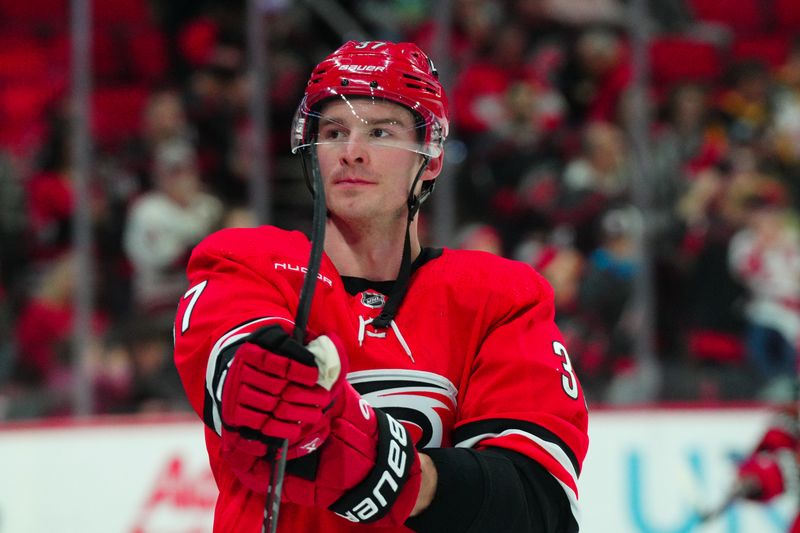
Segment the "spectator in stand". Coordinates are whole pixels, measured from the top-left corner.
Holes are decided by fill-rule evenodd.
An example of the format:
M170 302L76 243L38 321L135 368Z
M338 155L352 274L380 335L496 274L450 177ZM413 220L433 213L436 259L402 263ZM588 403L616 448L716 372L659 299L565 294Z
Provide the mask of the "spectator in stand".
M561 92L568 101L570 113L570 123L575 127L590 121L614 121L619 115L618 107L621 97L628 87L632 78L632 72L628 51L621 38L611 30L595 27L589 27L576 39L567 64L561 75Z
M791 46L787 60L780 68L776 76L777 86L774 100L775 106L772 119L776 137L774 141L776 151L781 161L786 165L796 170L800 165L800 37L797 37ZM795 180L793 195L796 203L800 198L800 184Z
M599 220L600 234L598 245L588 256L579 284L577 305L584 322L591 332L591 337L604 345L604 360L601 373L608 384L604 399L613 403L625 403L642 399L635 396L637 392L628 389L626 382L630 371L635 367L634 340L637 332L636 311L631 305L634 291L634 279L641 266L636 240L643 226L641 213L632 206L620 206L604 212Z
M178 138L192 138L191 126L188 122L183 101L179 93L171 89L165 89L153 93L150 97L144 112L142 127L142 135L150 153L163 142Z
M153 178L156 189L140 197L131 207L128 214L124 238L125 251L133 267L133 293L136 312L144 314L157 313L168 319L174 312L174 303L183 293L186 287L183 273L191 249L204 237L218 227L221 221L223 206L217 198L203 191L197 165L196 149L184 140L171 140L157 147L153 164Z
M531 265L546 278L553 288L555 300L560 306L556 313L557 317L571 314L577 310L580 280L585 268L585 260L582 254L569 244L559 242L559 235L544 236L537 234L524 237L513 250L513 258Z
M170 326L150 317L138 316L121 325L115 333L109 336L104 356L103 377L101 392L105 393L103 397L106 412L161 412L182 410L189 407L176 369L172 362L172 334ZM124 381L125 387L113 386Z
M681 244L687 229L685 222L676 214L676 205L684 200L687 216L697 218L690 223L690 232L702 229L707 203L721 185L721 176L707 170L719 163L726 153L727 143L724 127L715 119L711 103L709 86L694 82L685 82L672 87L663 106L661 119L654 126L648 163L650 204L648 216L649 247L653 254L656 275L655 286L658 309L659 348L662 352L682 359L686 352L685 335L686 317L697 309L686 311L688 296L685 292L687 283L686 255L681 253ZM736 359L738 341L728 333L706 331L700 339L704 345L710 346L708 341L721 342L731 348L727 350L726 363ZM693 354L702 351L710 355L709 349L696 347L692 348ZM730 311L726 311L716 317L731 316ZM717 354L722 355L718 348L714 348Z
M663 118L656 127L652 148L655 184L674 205L677 195L685 191L687 181L693 179L698 172L720 162L725 153L727 141L722 125L713 119L709 88L699 83L687 82L674 87L670 92L664 106Z
M728 136L735 142L746 143L755 143L765 135L772 110L772 104L770 100L772 80L768 68L761 62L757 60L745 60L733 65L729 75L731 80L719 98L719 108L725 119Z
M556 21L564 25L582 27L582 26L606 24L610 25L624 23L624 12L623 7L618 0L529 0L518 3L525 4L538 4L545 18L552 21Z
M489 204L496 225L512 242L520 238L520 227L541 226L537 212L547 209L548 203L545 198L533 198L544 189L538 185L550 172L555 154L551 143L561 122L563 102L557 93L535 81L518 81L509 86L504 96L504 115L492 129L495 146L487 160L487 168L491 173L494 189Z
M453 3L453 23L450 29L450 41L447 45L451 55L452 66L455 72L460 72L467 65L476 60L491 46L496 36L496 31L506 15L506 11L501 2L481 0L460 0ZM416 43L424 49L430 50L434 48L438 33L441 32L438 21L430 17L426 22L422 23L408 35L408 40Z
M214 46L207 62L193 71L188 82L187 97L187 111L189 119L196 129L199 173L207 180L210 191L227 202L243 203L246 192L246 183L233 174L229 166L237 137L237 129L246 116L246 98L242 98L242 88L245 83L244 72L244 51L237 43L220 40Z
M596 122L588 124L583 133L583 140L580 153L567 164L563 172L558 204L552 214L554 223L571 227L575 234L575 245L582 253L588 253L599 245L597 232L598 224L603 213L609 206L625 201L628 195L629 177L627 146L621 130L614 123Z
M749 360L765 384L774 386L789 385L783 392L790 394L797 375L798 342L800 338L800 235L795 218L790 213L784 188L778 182L766 182L744 200L749 212L746 225L734 235L730 242L729 253L730 268L748 289L746 344ZM792 396L785 396L784 400L789 401Z
M628 188L627 165L627 148L621 129L612 123L595 122L587 125L584 134L584 139L581 154L566 165L563 178L565 186L572 191L590 190L599 192L609 197L614 197L623 193Z
M179 91L172 89L163 89L155 91L150 95L143 111L140 134L135 143L128 147L124 155L128 166L139 178L141 189L146 190L152 187L149 164L152 160L156 147L165 142L175 139L184 139L191 140L195 136L192 125L188 121L185 106Z
M60 399L68 398L73 376L73 354L71 347L74 316L74 295L75 261L71 252L52 260L22 307L14 328L14 336L17 348L13 377L15 383L31 391L34 397L46 391L52 398L40 398L38 405L42 411L34 414L50 414L69 411L64 404L59 405ZM101 338L107 327L107 320L101 311L97 311L92 318L92 330L95 338Z
M463 69L457 79L453 91L453 98L458 126L463 135L475 137L477 142L494 141L494 129L507 120L506 94L510 86L517 82L533 79L533 72L527 61L528 40L523 25L508 23L497 28L497 32L489 47L485 50L481 51L481 55Z
M679 309L668 311L678 315L678 327L685 339L678 355L686 354L686 365L711 367L713 374L708 376L710 386L724 374L734 378L741 371L739 367L744 357L741 336L743 326L738 304L743 296L743 289L731 274L727 260L729 240L740 225L734 182L734 169L728 160L701 171L688 183L686 190L676 203L675 215L683 229L673 262L681 281L672 300L679 305ZM751 394L752 390L741 386L741 382L732 379L707 388L712 396L723 392L722 386L731 389L728 396L742 398Z
M42 385L56 381L58 375L68 372L67 363L58 359L59 345L69 342L73 315L73 293L74 261L70 254L51 262L51 268L42 276L41 281L24 304L15 326L15 336L19 349L18 356L15 362L15 379L21 382L34 385Z
M618 0L512 0L510 4L513 18L523 23L536 43L558 43L559 47L566 48L586 27L605 26L624 26L624 10Z
M54 117L50 125L49 135L39 154L39 168L25 181L25 201L28 218L29 247L28 254L35 262L44 261L64 253L69 246L73 205L73 198L71 180L69 173L70 167L67 139L67 122L59 117Z
M466 250L476 250L488 252L501 256L503 255L503 244L502 239L498 231L492 225L483 223L473 223L463 226L458 232L455 239L455 248Z
M240 206L226 206L221 223L221 228L238 228L255 227L259 225L256 215L253 210L248 207Z
M532 72L529 78L513 81L507 88L502 97L503 111L497 122L492 125L492 131L502 153L528 161L534 159L548 148L563 121L565 110L564 101L560 94L536 73ZM531 152L534 157L524 157Z
M686 189L675 204L675 216L685 228L684 244L684 251L691 255L701 246L705 233L714 225L714 221L721 218L719 214L729 180L727 165L721 165L700 171L692 181L688 182Z
M519 210L525 209L520 203L518 188L525 177L553 152L552 140L561 123L564 111L563 100L547 78L550 59L545 59L553 50L544 50L531 54L528 37L523 26L511 22L499 31L497 40L482 57L465 68L456 82L454 100L459 128L470 148L470 158L477 164L464 166L471 176L461 182L465 211L471 214L485 212L498 227L518 224Z
M28 216L28 247L27 254L31 261L34 273L47 266L48 262L68 251L71 247L71 232L74 207L73 188L73 168L69 151L69 136L67 120L63 110L55 113L52 119L50 134L40 156L40 167L25 182L25 198ZM89 207L93 224L97 228L102 226L108 215L107 199L95 175L91 175Z

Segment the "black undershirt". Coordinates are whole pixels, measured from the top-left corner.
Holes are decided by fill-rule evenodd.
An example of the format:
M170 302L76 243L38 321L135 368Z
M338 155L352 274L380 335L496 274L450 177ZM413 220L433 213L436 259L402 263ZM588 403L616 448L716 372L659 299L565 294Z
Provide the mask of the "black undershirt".
M564 490L552 475L543 467L528 457L506 449L492 448L477 450L466 448L424 449L434 462L438 473L437 491L431 505L421 514L406 521L405 525L417 533L492 533L576 533L578 529Z
M375 281L357 277L345 276L341 276L345 290L351 295L355 295L368 289L372 289L386 295L390 295L395 283L395 280L383 281ZM442 255L443 251L441 248L423 248L418 256L413 262L411 266L411 272L412 274L419 268L429 261L437 258Z

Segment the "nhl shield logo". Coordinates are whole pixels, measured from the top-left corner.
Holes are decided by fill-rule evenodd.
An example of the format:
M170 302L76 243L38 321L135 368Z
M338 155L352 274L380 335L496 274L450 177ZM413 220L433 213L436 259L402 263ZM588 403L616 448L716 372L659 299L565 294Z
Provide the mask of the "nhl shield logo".
M364 306L375 309L382 308L385 304L386 298L383 294L370 292L363 292L361 302Z

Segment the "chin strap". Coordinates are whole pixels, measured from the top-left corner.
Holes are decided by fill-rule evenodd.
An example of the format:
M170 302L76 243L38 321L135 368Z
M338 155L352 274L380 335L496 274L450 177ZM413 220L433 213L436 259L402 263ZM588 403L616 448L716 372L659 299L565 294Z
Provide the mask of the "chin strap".
M385 329L391 324L408 290L411 273L411 263L410 225L417 214L422 203L430 194L432 190L432 185L423 184L423 188L418 197L414 192L420 178L430 161L430 157L424 155L422 164L416 175L411 187L407 201L408 213L401 263L397 278L388 297L388 300L380 314L372 322L373 327L377 329Z

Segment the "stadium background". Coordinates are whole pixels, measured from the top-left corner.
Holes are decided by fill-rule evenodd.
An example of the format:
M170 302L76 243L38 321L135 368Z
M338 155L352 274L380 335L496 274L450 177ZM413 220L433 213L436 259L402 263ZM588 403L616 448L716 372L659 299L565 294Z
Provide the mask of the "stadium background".
M4 456L12 465L36 446L16 440L28 430L50 444L57 460L61 425L113 416L158 417L156 431L178 415L183 425L187 409L170 357L170 320L182 290L180 274L193 244L219 227L264 223L303 228L309 227L310 201L297 161L288 154L289 124L311 67L345 39L415 40L432 55L450 95L453 130L447 149L448 168L422 217L427 244L488 250L533 264L554 284L560 324L597 421L599 465L613 464L611 448L628 455L627 466L640 464L636 450L663 448L682 454L697 444L718 463L717 484L708 488L708 501L721 499L732 461L758 438L760 413L795 396L795 364L800 325L800 256L797 217L800 153L800 4L795 0L473 0L166 1L0 0L0 443L12 446ZM700 412L705 426L724 424L717 437L660 439L651 425L667 412L664 424L680 434ZM631 531L690 531L698 525L666 516L668 525L648 525L642 516ZM31 458L29 484L47 485L50 472ZM708 531L748 531L733 514ZM684 494L693 489L671 482L647 494ZM781 512L752 511L780 532ZM11 508L29 509L0 498L0 532ZM628 501L628 484L603 496ZM667 451L653 468L672 472ZM183 195L184 205L169 204L166 193ZM743 407L741 427L728 415ZM589 470L587 484L601 485Z

